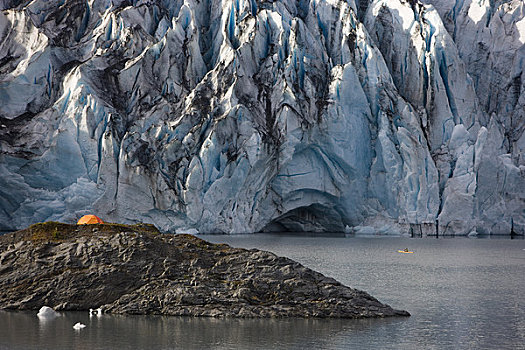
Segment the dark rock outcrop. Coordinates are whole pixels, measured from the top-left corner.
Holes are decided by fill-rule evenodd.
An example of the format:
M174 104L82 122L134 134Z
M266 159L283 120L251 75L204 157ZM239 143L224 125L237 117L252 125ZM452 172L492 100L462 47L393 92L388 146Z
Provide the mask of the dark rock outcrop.
M120 225L112 224L79 226L56 223L35 224L27 229L0 237L0 309L37 309L46 304L58 310L84 310L101 307L105 312L121 314L148 314L208 316L259 317L339 317L344 318L408 316L408 312L395 310L364 292L344 286L335 280L311 270L292 260L263 251L234 248L224 244L212 244L191 235L160 234L152 225Z

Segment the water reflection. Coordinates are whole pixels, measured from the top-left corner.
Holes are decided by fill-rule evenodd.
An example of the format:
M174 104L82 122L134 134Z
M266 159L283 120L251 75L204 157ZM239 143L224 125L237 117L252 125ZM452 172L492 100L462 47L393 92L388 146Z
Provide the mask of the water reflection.
M130 349L143 348L157 349L180 348L194 348L198 349L209 348L219 349L240 348L258 348L262 349L277 348L337 348L338 342L343 349L349 344L348 334L362 342L364 338L378 336L378 330L387 330L395 323L403 322L402 319L359 320L291 319L226 319L149 316L126 316L104 315L100 317L89 317L89 313L67 312L56 318L44 320L29 312L0 312L0 348L21 349L33 348L46 349L81 349L126 348ZM88 325L84 329L76 331L72 328L77 321Z

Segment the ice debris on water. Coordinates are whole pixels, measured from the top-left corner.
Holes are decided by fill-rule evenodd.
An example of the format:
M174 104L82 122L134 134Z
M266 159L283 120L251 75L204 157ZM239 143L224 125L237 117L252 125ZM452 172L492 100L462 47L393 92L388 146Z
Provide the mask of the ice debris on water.
M102 314L103 313L101 308L93 309L90 308L89 311L90 317L93 316L101 316Z
M86 327L86 325L79 322L77 322L73 327L73 329L78 330L82 329Z
M50 307L46 306L42 306L37 314L38 317L43 318L53 318L58 316L59 315L55 310Z

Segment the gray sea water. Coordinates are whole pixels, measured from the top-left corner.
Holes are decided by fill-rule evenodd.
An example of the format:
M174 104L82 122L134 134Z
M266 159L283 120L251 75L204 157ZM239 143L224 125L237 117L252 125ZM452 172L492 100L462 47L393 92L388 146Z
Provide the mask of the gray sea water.
M211 319L104 315L90 317L88 313L68 312L52 320L43 322L32 312L0 312L0 349L275 349L525 349L525 240L453 238L355 237L265 235L238 235L234 236L200 236L210 241L227 243L233 246L264 249L294 259L309 267L335 278L347 285L364 290L394 307L408 310L413 315L408 318L368 320L330 320L274 319L265 320ZM79 320L87 327L77 332L72 327ZM408 248L415 254L400 254L396 250Z

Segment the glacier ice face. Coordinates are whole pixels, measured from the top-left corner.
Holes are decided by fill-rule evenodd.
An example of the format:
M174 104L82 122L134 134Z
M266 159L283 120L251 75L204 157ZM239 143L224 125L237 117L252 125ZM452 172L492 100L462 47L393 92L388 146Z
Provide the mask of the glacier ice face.
M523 6L520 1L484 2L424 1L307 1L211 0L53 1L3 2L0 17L0 229L10 229L45 220L71 221L92 210L107 221L152 222L164 230L200 232L316 231L377 230L386 233L424 232L428 234L525 233L525 166L522 155L525 144L521 72L523 52ZM481 50L468 49L474 39L489 46L491 55L479 64ZM504 43L507 54L496 51L497 44ZM490 72L491 64L501 75Z
M525 30L525 6L523 1L446 1L433 3L446 21L448 31L454 36L460 55L466 65L478 94L479 101L491 118L487 126L488 130L482 141L487 143L480 146L483 153L478 153L476 169L478 179L477 214L481 221L480 229L484 232L494 232L523 231L523 189L525 185L523 180L525 160L524 136L525 124L525 72L525 42L523 34Z
M524 150L522 144L525 114L525 103L523 92L525 88L524 70L525 66L525 4L521 0L475 1L469 0L459 1L451 0L439 1L425 0L424 2L433 4L444 20L445 26L454 39L458 50L476 89L480 104L489 115L497 114L500 124L504 129L504 151L510 154L514 164L524 165Z

